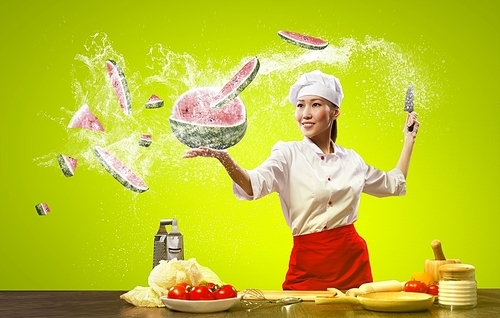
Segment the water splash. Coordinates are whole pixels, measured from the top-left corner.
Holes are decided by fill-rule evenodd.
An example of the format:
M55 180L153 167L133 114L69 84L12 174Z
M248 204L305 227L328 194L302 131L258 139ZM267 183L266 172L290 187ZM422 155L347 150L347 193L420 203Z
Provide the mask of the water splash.
M72 108L61 108L61 114L51 119L65 128L67 141L65 148L34 159L39 166L44 167L56 164L55 156L59 153L68 153L79 159L79 171L84 167L102 170L92 150L97 145L104 147L145 180L153 173L163 174L178 165L178 160L167 160L167 166L163 158L177 158L186 149L171 133L167 119L174 101L184 92L191 88L203 86L222 86L250 57L242 57L241 63L229 66L227 61L212 60L198 61L188 53L176 53L160 44L152 45L147 54L146 74L142 74L134 67L127 64L125 57L116 52L106 34L96 32L84 46L84 52L75 56L75 63L71 71L73 79L72 87L75 104ZM287 96L289 87L302 73L317 69L334 74L347 83L355 83L343 88L347 92L343 105L356 105L379 123L388 114L401 113L405 92L409 83L413 83L416 91L415 99L418 110L428 110L428 105L437 104L437 83L430 78L425 67L418 66L412 52L406 52L396 44L384 40L367 37L363 42L348 38L341 39L336 43L332 43L324 50L303 50L292 47L286 52L270 49L258 54L261 64L257 78L241 94L247 108L249 127L282 116L292 117L290 108L277 106L288 106ZM125 73L132 99L132 116L123 114L111 87L105 65L106 58L115 60ZM67 128L67 124L75 111L86 102L104 125L106 133ZM152 93L160 95L165 101L165 107L155 110L145 110L144 104ZM283 121L270 127L264 128L286 134L290 131L289 122ZM145 148L138 145L141 135L152 134L153 142L151 147ZM212 169L200 169L205 176L199 179L208 180L206 175Z

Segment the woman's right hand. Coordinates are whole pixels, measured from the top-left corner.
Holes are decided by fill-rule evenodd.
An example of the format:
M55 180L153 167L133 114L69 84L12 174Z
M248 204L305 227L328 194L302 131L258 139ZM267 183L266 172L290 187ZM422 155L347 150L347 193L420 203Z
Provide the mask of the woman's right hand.
M228 154L226 150L220 150L201 146L203 147L193 148L187 151L182 157L183 158L205 157L211 157L219 159L219 160L224 158L224 157L228 156Z

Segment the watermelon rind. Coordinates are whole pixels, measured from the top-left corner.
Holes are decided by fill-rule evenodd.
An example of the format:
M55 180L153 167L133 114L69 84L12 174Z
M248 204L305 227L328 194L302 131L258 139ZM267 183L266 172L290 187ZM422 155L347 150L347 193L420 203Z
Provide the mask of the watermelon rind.
M149 109L151 109L160 108L164 106L164 101L157 96L153 94L148 100L145 104L145 107Z
M94 151L99 161L105 169L108 172L119 182L126 188L135 192L141 193L146 191L149 189L140 177L138 176L122 163L114 156L105 149L98 146L94 146ZM121 167L122 173L120 173L117 169ZM133 179L136 179L137 182L134 183ZM114 166L111 160L114 160Z
M298 46L304 48L311 50L321 50L327 47L329 43L328 42L318 38L298 33L287 31L281 30L277 32L281 38L287 42Z
M57 159L63 173L66 177L70 177L74 175L76 167L77 160L74 158L60 154L60 155L57 156Z
M130 115L132 106L131 100L131 96L126 79L123 71L119 65L113 60L109 59L106 60L106 64L108 72L111 82L111 84L118 99L120 106L122 110L126 115Z
M194 148L203 146L215 149L226 149L235 145L242 139L245 134L247 127L247 122L246 120L238 124L229 126L210 126L201 124L197 124L188 122L170 117L169 120L172 131L178 140L189 147Z
M215 98L211 105L212 108L217 108L222 106L230 101L240 94L255 78L259 70L260 66L260 62L258 57L254 57L244 65L223 87L219 93Z
M152 142L151 135L143 135L140 139L139 141L139 145L144 147L148 147L150 146Z
M75 113L72 117L68 125L68 128L81 128L98 131L105 132L102 124L99 120L93 113L87 104L83 104Z
M36 205L35 204L35 208L39 216L47 215L50 211L50 209L46 203L40 203Z

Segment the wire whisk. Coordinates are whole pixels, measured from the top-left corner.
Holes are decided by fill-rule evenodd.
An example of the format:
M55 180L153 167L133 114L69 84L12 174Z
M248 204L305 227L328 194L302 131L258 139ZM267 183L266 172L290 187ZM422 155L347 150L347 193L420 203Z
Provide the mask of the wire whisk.
M242 295L240 299L241 306L248 311L259 308L267 304L274 304L285 305L297 303L302 301L302 298L292 297L285 297L280 299L274 300L270 300L266 298L262 291L255 289L247 289L242 291Z

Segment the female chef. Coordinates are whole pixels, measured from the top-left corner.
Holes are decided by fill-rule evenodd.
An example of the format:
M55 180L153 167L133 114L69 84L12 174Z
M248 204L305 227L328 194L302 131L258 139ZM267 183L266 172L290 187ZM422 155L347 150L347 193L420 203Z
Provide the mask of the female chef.
M403 148L395 168L389 171L383 171L367 164L355 151L336 144L337 125L343 94L339 79L318 70L302 75L290 89L289 100L295 107L295 120L304 137L301 141L277 142L272 149L270 156L255 169L247 170L240 167L225 150L217 150L204 147L189 149L182 158L191 158L199 156L218 158L233 181L233 191L238 199L254 200L274 192L278 193L283 214L293 236L293 246L285 279L282 285L283 290L325 290L330 287L345 290L373 281L366 241L355 230L354 223L358 217L358 209L362 193L380 197L404 195L406 191L406 179L413 147L419 126L416 112L407 114L405 123ZM407 128L414 125L412 132Z

